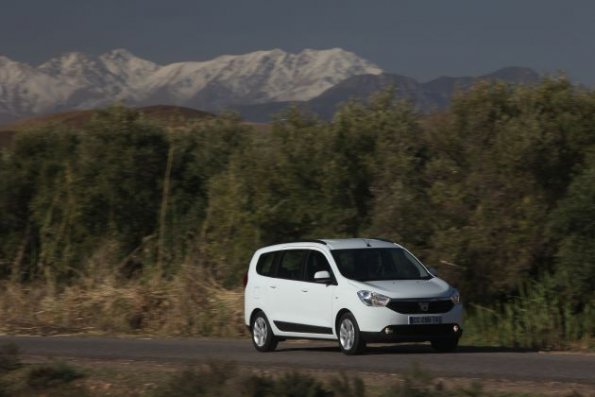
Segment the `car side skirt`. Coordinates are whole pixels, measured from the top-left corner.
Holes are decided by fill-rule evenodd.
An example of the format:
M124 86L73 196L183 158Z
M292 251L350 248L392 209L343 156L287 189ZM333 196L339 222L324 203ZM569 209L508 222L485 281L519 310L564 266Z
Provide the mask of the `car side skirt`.
M275 326L282 332L300 333L315 334L325 334L332 335L332 329L328 327L323 327L304 324L293 323L287 322L278 321L274 321Z

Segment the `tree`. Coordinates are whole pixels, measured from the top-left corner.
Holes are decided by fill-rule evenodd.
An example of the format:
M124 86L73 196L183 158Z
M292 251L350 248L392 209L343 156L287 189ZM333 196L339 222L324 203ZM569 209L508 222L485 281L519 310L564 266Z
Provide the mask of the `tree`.
M550 216L550 229L555 239L559 241L556 257L557 266L555 272L559 293L571 301L574 307L579 310L586 305L592 305L595 301L595 293L593 289L595 282L595 147L591 147L587 164L573 180L566 195L561 201L558 207Z

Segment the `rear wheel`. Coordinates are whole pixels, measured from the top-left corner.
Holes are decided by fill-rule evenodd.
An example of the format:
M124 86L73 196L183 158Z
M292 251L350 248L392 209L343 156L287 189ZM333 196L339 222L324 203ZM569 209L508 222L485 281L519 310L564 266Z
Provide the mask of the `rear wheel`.
M348 355L353 355L362 353L365 349L366 345L361 335L357 322L351 313L346 313L341 316L338 325L338 330L339 342L342 352Z
M263 312L258 312L254 317L252 321L251 327L252 339L254 346L258 351L265 352L274 351L278 343L278 339L274 335L271 328L267 318Z
M450 338L432 340L431 342L432 348L438 352L452 352L456 350L458 345L459 337L452 337Z

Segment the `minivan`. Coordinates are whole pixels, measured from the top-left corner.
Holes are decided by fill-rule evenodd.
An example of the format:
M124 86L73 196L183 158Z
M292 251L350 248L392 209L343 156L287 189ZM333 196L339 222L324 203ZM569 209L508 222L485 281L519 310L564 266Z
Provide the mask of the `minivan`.
M274 351L279 342L290 338L309 339L338 340L340 348L345 354L358 354L364 351L367 343L418 342L429 341L437 352L455 351L463 331L463 309L459 292L421 263L414 255L401 245L384 239L351 238L347 239L321 239L273 245L258 249L253 255L245 278L244 321L250 332L254 346L260 352Z

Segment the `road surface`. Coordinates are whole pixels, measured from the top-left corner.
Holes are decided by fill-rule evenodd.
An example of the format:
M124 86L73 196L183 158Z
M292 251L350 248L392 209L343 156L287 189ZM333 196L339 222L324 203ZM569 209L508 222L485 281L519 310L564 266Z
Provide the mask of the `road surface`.
M505 379L519 381L543 381L587 384L595 386L595 354L550 353L509 351L502 349L471 347L462 346L457 353L435 353L426 345L409 345L371 346L365 356L344 356L334 342L282 342L274 353L257 353L248 339L204 339L190 338L170 339L86 337L61 336L57 337L11 336L0 336L0 344L16 343L24 356L105 360L125 360L164 363L197 363L213 360L234 361L241 365L260 368L273 367L395 373L406 371L416 364L437 376L476 378Z

